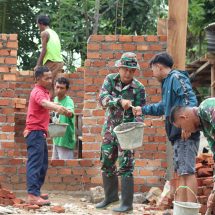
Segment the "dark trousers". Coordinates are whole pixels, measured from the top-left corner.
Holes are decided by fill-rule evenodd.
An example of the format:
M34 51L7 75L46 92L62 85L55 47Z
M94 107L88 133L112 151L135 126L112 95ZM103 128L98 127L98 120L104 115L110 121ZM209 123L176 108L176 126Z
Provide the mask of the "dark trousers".
M40 196L40 190L45 180L46 173L48 168L48 151L46 139L46 135L45 135L44 131L38 130L36 131L31 131L26 138L27 150L27 155L28 157L26 169L27 183L27 192L36 196Z

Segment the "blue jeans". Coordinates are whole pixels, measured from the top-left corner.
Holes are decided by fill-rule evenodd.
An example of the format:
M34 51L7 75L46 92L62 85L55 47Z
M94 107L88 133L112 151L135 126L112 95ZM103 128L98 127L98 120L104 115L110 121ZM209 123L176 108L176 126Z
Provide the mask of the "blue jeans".
M31 131L26 138L27 150L27 155L28 157L26 169L27 183L27 190L29 194L32 194L36 196L40 196L40 191L41 187L44 183L46 174L48 167L48 151L45 132L41 130L37 130L35 131Z
M174 164L175 172L177 172L180 176L183 175L190 175L195 174L195 169L196 157L198 153L199 145L199 140L190 140L192 139L184 140L180 139L175 141L173 146L174 148Z

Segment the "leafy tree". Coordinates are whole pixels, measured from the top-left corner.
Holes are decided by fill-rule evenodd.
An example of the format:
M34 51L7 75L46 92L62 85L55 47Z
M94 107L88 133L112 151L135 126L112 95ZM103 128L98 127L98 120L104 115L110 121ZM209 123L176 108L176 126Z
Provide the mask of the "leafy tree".
M3 14L0 18L0 25L2 33L14 33L18 34L18 40L19 44L18 55L20 64L19 67L23 69L32 69L36 65L36 61L39 55L38 41L40 38L38 29L36 23L36 15L40 13L45 13L50 12L55 13L58 7L57 1L47 0L4 0L0 0L0 14Z
M127 34L129 35L156 34L156 20L167 3L167 0L101 0L60 0L56 1L50 0L0 0L0 22L0 26L3 33L18 33L19 45L18 53L20 64L20 68L25 69L31 69L35 66L39 53L39 48L38 46L40 38L38 29L35 20L37 14L46 13L50 15L52 21L52 26L58 33L62 42L62 48L65 62L69 70L73 70L74 68L75 53L80 53L83 64L86 57L86 48L87 40L91 34Z
M192 61L206 53L205 33L204 29L207 25L215 21L215 1L213 0L189 0L189 4L188 25L187 46L187 52L188 62Z

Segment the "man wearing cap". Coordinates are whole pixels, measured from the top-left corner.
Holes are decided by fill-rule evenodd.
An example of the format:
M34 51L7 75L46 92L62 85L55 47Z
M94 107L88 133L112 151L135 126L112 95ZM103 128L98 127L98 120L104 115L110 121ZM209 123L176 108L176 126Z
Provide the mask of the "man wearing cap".
M148 104L142 107L137 107L133 108L134 115L141 114L158 116L165 115L165 126L167 135L173 146L174 152L174 171L178 174L179 178L179 186L187 186L192 189L194 193L197 193L197 182L195 174L195 161L197 154L199 146L200 137L200 133L201 132L197 131L191 134L184 132L179 128L177 128L171 123L169 119L170 115L170 111L173 106L179 105L192 107L197 105L197 101L196 96L192 89L192 86L190 82L189 76L186 72L173 69L173 65L174 63L172 57L168 53L164 52L158 54L154 56L150 62L150 65L153 72L153 76L161 83L162 96L162 100L160 102L152 104ZM196 201L195 197L189 190L185 189L180 189L177 196L179 201L188 202ZM188 138L186 137L191 136Z
M121 176L121 205L117 208L112 210L116 212L123 212L132 210L134 187L133 175L134 165L134 154L133 150L122 150L113 131L114 127L115 127L123 122L133 122L137 121L142 122L144 117L140 116L134 117L131 106L143 106L145 103L145 88L139 81L134 78L135 71L140 68L134 53L128 52L122 55L120 60L116 61L115 65L118 69L118 73L109 74L105 79L99 95L99 101L101 105L106 111L105 120L102 133L103 139L101 149L101 155L100 159L102 164L102 174L105 197L103 201L97 204L95 208L105 208L111 203L119 200L118 193L118 176ZM116 161L119 157L119 169L116 168Z

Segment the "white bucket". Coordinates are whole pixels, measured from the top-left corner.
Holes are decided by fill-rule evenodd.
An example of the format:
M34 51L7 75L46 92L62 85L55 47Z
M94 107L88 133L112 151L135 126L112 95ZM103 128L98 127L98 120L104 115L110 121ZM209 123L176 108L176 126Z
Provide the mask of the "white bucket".
M113 131L114 131L116 135L119 142L120 146L123 150L129 150L137 148L142 146L143 142L144 124L145 123L139 122L130 122L126 123L123 123L115 127Z
M64 136L65 133L68 125L67 123L50 123L48 128L49 134L51 138L56 137L60 137Z
M185 202L173 201L173 215L198 215L199 213L199 209L201 208L201 204L198 203L198 200L195 194L189 187L185 186L180 186L176 189L174 197L175 196L177 191L182 188L185 188L189 190L195 197L197 201L197 203L193 202Z

